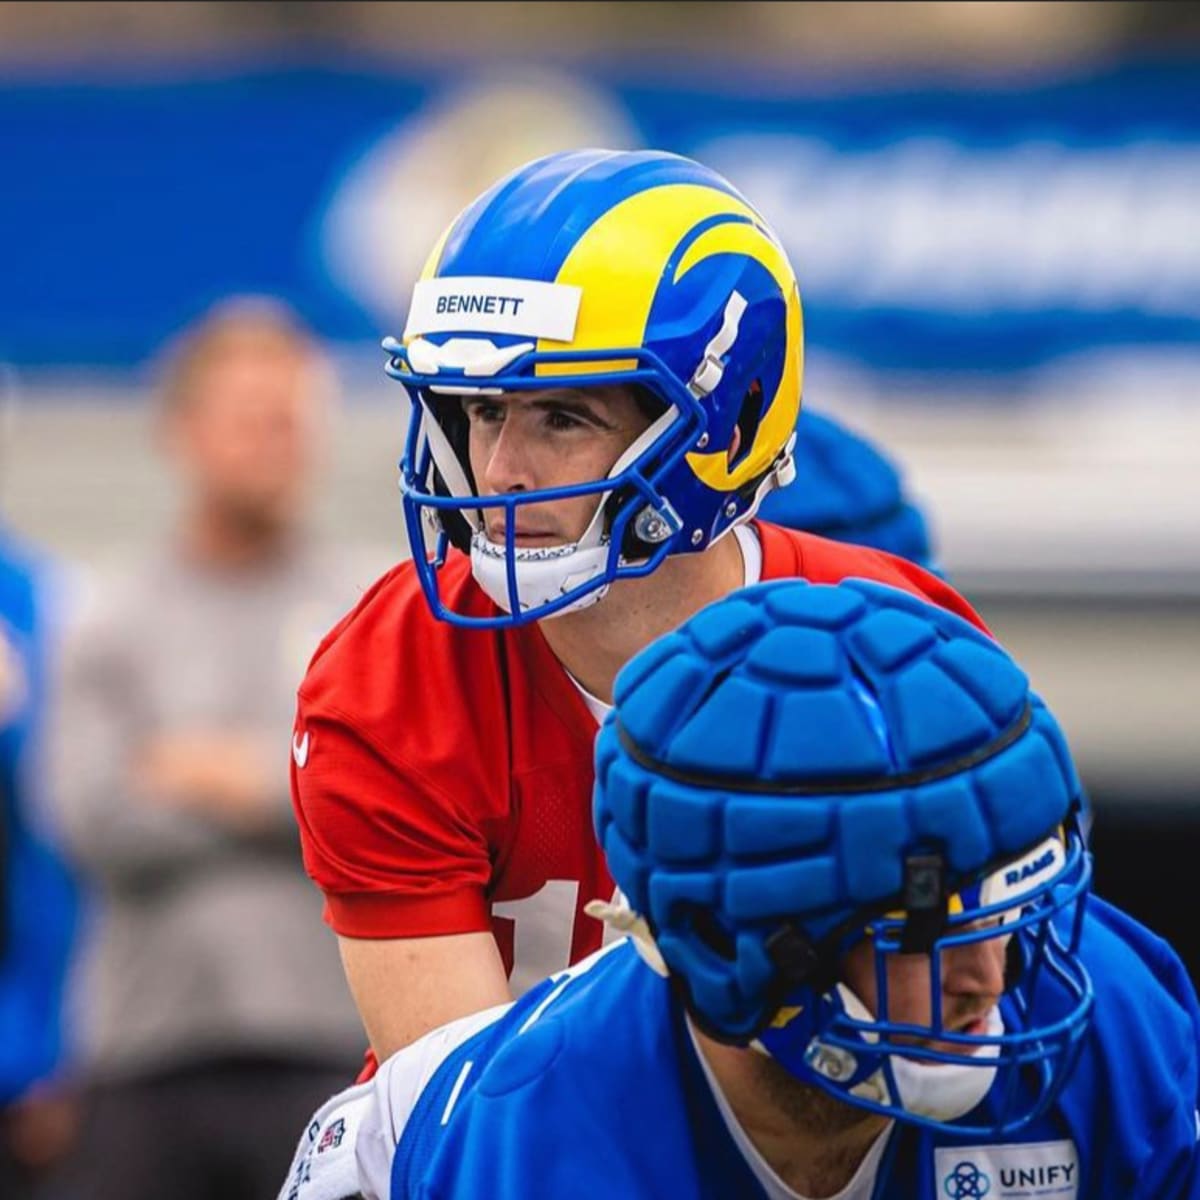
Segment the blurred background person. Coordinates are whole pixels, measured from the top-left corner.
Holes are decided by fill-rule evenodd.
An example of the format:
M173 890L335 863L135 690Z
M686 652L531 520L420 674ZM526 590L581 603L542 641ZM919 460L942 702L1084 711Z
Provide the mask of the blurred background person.
M69 1080L64 1073L70 1054L63 1018L63 992L79 914L77 885L55 836L46 799L42 738L48 668L56 647L61 576L47 558L0 526L0 1199L15 1200L28 1196L37 1181L62 1154L74 1130L76 1108Z
M795 454L796 478L790 485L769 493L758 510L762 519L836 540L870 546L909 559L930 570L937 570L930 522L920 505L908 492L902 472L890 456L868 438L828 414L804 409L797 423Z
M182 504L172 538L116 583L100 587L67 646L53 745L64 828L97 898L99 911L78 980L77 1011L84 1041L86 1110L79 1142L53 1194L97 1200L256 1198L271 1195L301 1124L315 1102L354 1075L365 1039L342 979L334 940L323 925L301 865L286 771L296 681L322 630L349 605L351 587L345 566L307 535L306 519L333 380L315 342L286 308L265 300L237 299L218 306L183 334L168 356L162 385L161 443L180 484Z

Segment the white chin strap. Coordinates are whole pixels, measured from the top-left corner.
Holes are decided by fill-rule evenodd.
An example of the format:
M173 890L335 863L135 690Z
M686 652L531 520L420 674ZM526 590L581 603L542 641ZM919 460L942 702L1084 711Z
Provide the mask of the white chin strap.
M585 546L583 540L558 546L514 549L516 593L522 611L549 604L574 588L603 574L609 555L608 539L604 538L597 546ZM507 559L505 547L488 539L484 531L477 530L472 535L470 556L473 576L482 589L504 612L511 612ZM577 611L598 602L609 590L606 584L586 593L552 615Z
M981 1102L994 1082L997 1067L986 1065L986 1060L997 1058L999 1051L997 1044L979 1048L975 1055L981 1065L923 1063L894 1054L889 1058L896 1091L893 1095L884 1071L879 1071L852 1089L854 1094L903 1111L941 1121L952 1121L969 1113ZM845 1011L855 1020L872 1021L873 1017L855 994L842 984L837 987ZM993 1007L986 1017L986 1036L997 1039L1003 1032L1004 1026L998 1007Z

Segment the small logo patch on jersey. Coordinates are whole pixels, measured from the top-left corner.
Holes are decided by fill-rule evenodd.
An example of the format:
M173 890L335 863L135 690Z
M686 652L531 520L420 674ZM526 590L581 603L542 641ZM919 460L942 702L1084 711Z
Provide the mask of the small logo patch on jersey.
M340 1146L345 1135L345 1122L343 1118L338 1118L325 1129L318 1143L316 1153L321 1154L332 1148L334 1149Z
M292 755L297 767L303 769L307 764L310 746L310 734L306 731L302 737L299 733L294 734L292 744Z
M280 1193L280 1200L329 1200L358 1194L360 1184L355 1143L365 1115L372 1103L374 1084L367 1083L354 1086L331 1098L313 1117L297 1150L288 1173L286 1189Z
M1076 1200L1079 1186L1079 1163L1077 1150L1073 1141L1065 1139L1051 1142L939 1148L935 1150L935 1171L939 1186L939 1195L947 1200L1056 1200Z

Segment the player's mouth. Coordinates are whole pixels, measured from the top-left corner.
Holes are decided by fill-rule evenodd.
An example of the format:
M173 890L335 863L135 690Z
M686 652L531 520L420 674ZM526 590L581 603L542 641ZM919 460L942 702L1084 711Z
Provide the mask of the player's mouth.
M971 1044L965 1044L961 1041L945 1041L934 1039L914 1039L914 1043L927 1050L952 1056L972 1055L978 1051L979 1047ZM988 1034L989 1023L986 1017L979 1017L969 1022L946 1026L946 1032L959 1037L982 1038Z
M974 1009L957 1015L953 1021L947 1023L946 1029L954 1034L975 1037L980 1037L987 1033L989 1026L989 1018L995 1004L991 1004L981 1009Z
M985 1017L977 1017L955 1029L954 1032L968 1036L982 1036L986 1031L988 1027L988 1023Z
M520 548L563 544L563 537L557 532L518 525L514 531L513 540L515 546ZM504 524L488 524L487 535L489 541L501 546L506 545L507 530Z

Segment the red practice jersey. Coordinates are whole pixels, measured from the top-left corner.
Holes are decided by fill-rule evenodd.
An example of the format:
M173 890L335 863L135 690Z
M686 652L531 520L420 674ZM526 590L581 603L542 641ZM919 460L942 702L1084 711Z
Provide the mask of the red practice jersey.
M582 909L593 898L609 899L614 889L591 826L595 719L535 624L494 630L462 629L432 617L410 562L385 574L319 646L300 689L291 781L306 868L326 897L326 919L338 934L359 938L397 938L493 930L515 992L599 949L604 929ZM986 628L964 598L936 576L889 554L758 523L763 552L762 580L799 576L816 583L866 577L924 597ZM474 583L467 558L456 553L444 568L443 595L450 608L475 615L492 615L498 610Z

